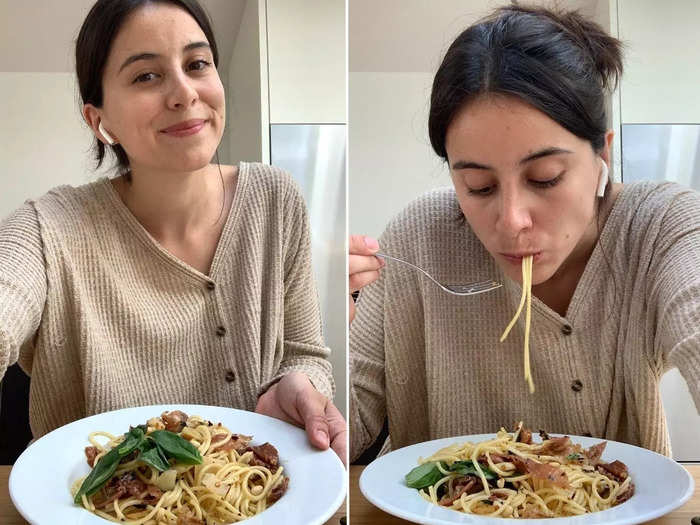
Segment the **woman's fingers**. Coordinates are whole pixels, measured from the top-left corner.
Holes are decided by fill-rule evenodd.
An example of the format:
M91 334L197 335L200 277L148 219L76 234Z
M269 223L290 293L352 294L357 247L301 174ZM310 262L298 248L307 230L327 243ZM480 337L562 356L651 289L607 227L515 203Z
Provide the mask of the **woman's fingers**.
M311 443L318 448L324 449L328 448L331 442L329 424L326 418L326 405L330 402L309 383L309 388L299 392L297 396L296 408L304 422L304 426L308 437Z
M374 270L378 270L384 266L385 264L384 260L375 256L358 255L350 254L348 260L349 275Z
M371 237L360 235L351 235L349 238L349 253L359 255L372 255L379 250L379 245L377 240Z
M334 404L329 401L326 406L326 419L328 423L330 442L330 446L340 458L344 465L347 467L347 425L342 415Z
M372 271L367 271L359 273L351 274L349 277L349 288L351 293L359 290L363 287L373 282L379 278L379 271L376 270Z
M276 383L269 388L266 392L259 397L255 410L255 412L282 420L297 426L301 426L303 422L294 418L294 417L286 412L278 400L277 391L279 387L279 383Z

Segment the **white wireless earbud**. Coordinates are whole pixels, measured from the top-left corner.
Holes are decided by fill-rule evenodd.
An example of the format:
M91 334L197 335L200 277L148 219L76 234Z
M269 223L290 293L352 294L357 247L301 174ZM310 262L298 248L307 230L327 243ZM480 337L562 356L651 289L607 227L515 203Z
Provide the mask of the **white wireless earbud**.
M116 142L107 132L103 126L102 122L100 122L98 126L98 129L102 135L107 141L110 145L112 145L116 144Z
M602 168L600 173L599 182L597 190L597 197L604 197L605 191L608 181L608 169L607 165L605 161L601 159L602 161Z

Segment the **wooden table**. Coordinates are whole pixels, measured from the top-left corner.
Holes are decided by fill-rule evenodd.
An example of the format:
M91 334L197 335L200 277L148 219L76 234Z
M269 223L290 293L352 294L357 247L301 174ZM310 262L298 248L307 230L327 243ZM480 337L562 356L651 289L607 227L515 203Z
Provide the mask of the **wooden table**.
M352 465L350 469L350 511L351 525L402 525L410 522L385 513L366 500L359 489L359 477L365 466ZM691 519L695 516L700 516L700 464L684 464L685 468L690 472L695 481L695 490L689 501L682 507L662 517L646 523L649 525L690 525Z
M29 523L22 518L13 505L9 495L8 483L11 466L0 466L0 524L5 525L26 525ZM346 516L346 506L344 502L331 518L327 521L325 525L339 525L340 518Z

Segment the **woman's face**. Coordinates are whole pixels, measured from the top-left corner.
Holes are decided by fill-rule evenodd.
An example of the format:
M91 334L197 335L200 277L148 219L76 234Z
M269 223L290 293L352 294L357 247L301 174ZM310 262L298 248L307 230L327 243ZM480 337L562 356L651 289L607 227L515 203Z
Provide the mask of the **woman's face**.
M533 284L540 284L550 279L568 258L574 259L596 232L596 194L601 168L601 158L594 154L591 143L572 134L542 112L514 97L491 96L475 99L460 110L447 130L446 147L451 174L461 209L474 232L507 276L518 282L522 279L522 256L534 254Z
M213 56L206 37L194 18L182 9L172 5L152 4L133 12L122 26L113 42L103 75L103 92L102 123L109 134L122 145L128 156L132 168L177 172L192 171L207 165L211 160L223 134L225 118L225 100L223 87L213 61Z

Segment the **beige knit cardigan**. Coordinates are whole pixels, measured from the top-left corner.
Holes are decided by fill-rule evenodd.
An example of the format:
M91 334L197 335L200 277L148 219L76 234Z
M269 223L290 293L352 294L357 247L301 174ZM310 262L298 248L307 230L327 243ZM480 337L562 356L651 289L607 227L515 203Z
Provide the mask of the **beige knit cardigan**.
M362 290L350 334L350 380L351 458L356 458L377 436L387 415L392 448L443 437L492 432L523 419L530 428L623 441L669 455L670 445L659 390L659 380L666 370L677 366L687 382L696 405L700 408L700 194L673 184L644 183L624 186L605 224L564 318L533 297L530 353L535 392L531 395L523 378L523 322L518 323L504 344L498 338L518 307L522 287L506 278L462 218L453 188L434 191L416 200L389 224L379 243L384 251L422 266L443 283L461 283L494 278L506 284L495 292L467 297L449 295L409 268L389 261L378 281Z
M195 403L254 410L258 395L272 382L294 369L306 373L320 392L331 398L335 389L322 336L318 300L311 269L309 225L304 201L291 177L267 165L241 163L235 196L218 244L209 275L204 275L164 250L135 219L106 178L77 188L63 186L25 204L0 224L0 378L15 361L30 375L30 424L35 438L81 417L114 409L150 404Z

